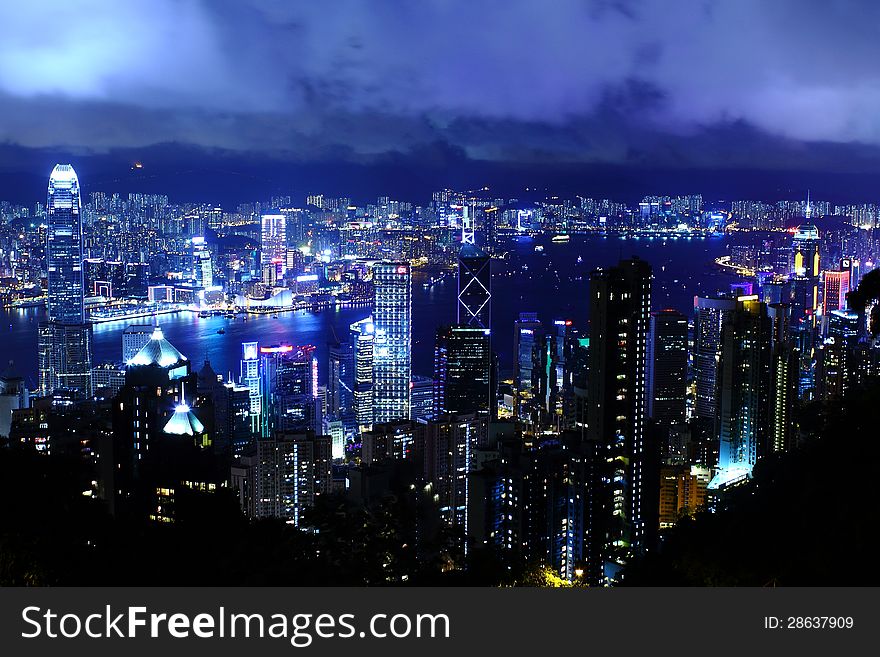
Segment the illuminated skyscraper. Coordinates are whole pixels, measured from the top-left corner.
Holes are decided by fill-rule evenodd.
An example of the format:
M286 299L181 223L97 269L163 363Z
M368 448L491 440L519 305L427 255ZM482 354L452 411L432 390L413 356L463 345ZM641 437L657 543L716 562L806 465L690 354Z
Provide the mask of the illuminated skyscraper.
M311 430L320 433L322 425L317 386L317 361L314 355L315 348L311 346L274 345L259 347L260 386L262 397L261 408L265 410L261 415L262 426L261 436L272 436L278 431L302 431Z
M373 423L373 374L374 340L375 330L372 316L354 323L350 327L352 350L352 358L354 363L352 397L353 412L356 424L359 428L370 427Z
M473 243L463 243L459 253L458 266L458 324L477 328L490 329L491 297L491 260L489 256Z
M92 324L67 324L51 321L43 321L38 326L38 357L39 395L46 395L63 390L72 393L76 396L90 396L92 391L91 373L92 351Z
M123 330L122 339L122 359L123 363L128 363L140 350L145 345L150 341L154 328L152 324L130 324Z
M48 320L65 324L82 324L85 320L83 304L84 287L83 276L82 228L80 214L80 188L78 178L72 166L58 163L53 170L49 178L47 208Z
M804 319L808 320L811 325L815 320L815 316L818 305L818 297L820 266L820 258L819 254L820 238L818 228L814 225L809 223L798 226L792 241L792 263L791 274L793 305L793 320L798 321Z
M343 431L346 436L350 436L355 433L356 425L353 408L354 370L354 359L353 346L350 340L328 343L327 419L331 422L337 421L342 423Z
M191 362L167 340L160 326L154 326L149 340L126 364L125 383L115 399L113 409L113 426L114 436L111 453L102 456L102 464L104 495L112 505L126 502L146 466L156 454L157 443L178 405L184 404L187 399L194 399L197 391L197 376L192 371Z
M709 485L710 489L722 488L749 478L762 447L768 444L771 372L772 325L764 304L755 296L738 298L736 310L732 312L723 325L718 373L718 423L719 451L718 470Z
M846 295L850 290L850 270L837 271L829 270L824 272L823 305L823 314L827 315L832 311L846 309Z
M767 444L764 449L765 453L789 451L794 445L795 437L795 423L794 418L795 404L798 398L798 388L800 369L800 353L793 345L791 338L791 309L789 304L769 304L767 311L771 321L772 334L771 351L771 381L769 397L770 407L770 433Z
M606 511L605 554L610 567L609 576L613 577L617 566L643 550L651 527L655 526L650 520L651 508L646 463L651 453L646 447L647 397L647 349L651 307L652 269L645 261L634 258L621 261L616 267L592 272L590 279L590 339L588 397L588 438L598 445L607 460L609 471L605 473L604 506Z
M192 268L194 281L197 286L204 287L209 287L213 285L213 272L211 254L205 243L205 237L197 236L191 239L193 254Z
M49 180L47 206L47 252L48 288L47 293L48 321L39 323L38 332L39 386L41 395L46 395L63 388L77 396L91 396L91 367L92 333L91 326L85 322L83 299L84 289L80 190L78 178L72 166L60 163L53 169Z
M697 417L714 422L717 407L716 394L717 366L720 355L721 334L724 321L736 307L735 299L728 298L712 298L694 297L694 363L696 390L695 413Z
M264 268L268 265L275 265L276 276L283 277L286 267L286 252L287 248L286 235L286 216L278 211L272 211L261 216L261 267Z
M514 414L518 417L525 419L530 416L531 402L535 395L533 373L535 358L535 350L542 344L543 330L542 323L538 320L537 313L523 311L515 322L514 333L514 375L513 379L514 393Z
M332 448L330 436L317 435L310 431L301 433L289 432L279 432L270 438L257 441L254 455L247 460L251 463L245 467L242 479L247 482L246 488L253 493L243 501L244 511L253 518L279 518L287 520L296 526L300 523L304 511L314 505L318 497L331 491L332 478L331 474Z
M261 416L263 408L260 383L258 346L258 342L244 342L242 346L242 354L240 374L240 384L249 389L251 426L252 435L260 435L265 427Z
M409 263L401 262L382 262L375 265L373 271L373 279L375 291L374 311L373 368L373 391L374 423L388 422L410 418L411 345L411 275Z

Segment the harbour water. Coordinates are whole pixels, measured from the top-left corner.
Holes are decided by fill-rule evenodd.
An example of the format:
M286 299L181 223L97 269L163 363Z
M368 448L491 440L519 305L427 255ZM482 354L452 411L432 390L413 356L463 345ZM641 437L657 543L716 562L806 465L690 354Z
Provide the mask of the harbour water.
M714 259L727 253L724 239L641 239L593 236L573 236L568 243L553 243L550 238L518 238L503 245L506 256L493 260L493 293L492 308L493 348L498 352L502 371L511 368L513 323L520 312L537 312L542 320L570 319L578 326L587 327L589 275L594 268L612 266L621 258L636 256L648 261L654 268L653 308L674 308L690 315L694 296L727 288L733 279L713 264ZM202 318L190 312L161 316L159 320L168 339L198 367L208 357L216 372L238 376L241 342L312 344L318 349L320 383L326 381L327 342L346 337L349 324L370 314L370 307L346 308L312 313L306 311L231 319L220 316ZM456 321L456 277L450 275L432 286L425 287L426 276L415 274L413 288L413 373L431 375L435 328ZM0 365L14 360L14 369L35 387L37 378L37 324L46 316L42 308L0 310ZM94 354L96 363L121 361L121 334L127 324L146 322L146 320L99 323L94 329Z

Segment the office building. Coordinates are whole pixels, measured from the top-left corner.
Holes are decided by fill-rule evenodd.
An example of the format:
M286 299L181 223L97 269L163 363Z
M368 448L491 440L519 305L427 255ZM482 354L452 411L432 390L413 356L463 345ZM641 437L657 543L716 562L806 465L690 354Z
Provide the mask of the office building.
M124 329L122 335L122 362L127 363L140 351L142 347L148 343L154 330L154 325L150 324L130 324Z
M850 289L850 274L849 270L839 271L828 270L823 273L824 278L823 295L823 315L828 315L832 310L846 310L846 296Z
M371 316L350 325L350 331L352 350L352 358L354 363L352 397L353 413L356 426L360 428L370 427L373 423L373 372L375 327Z
M415 421L427 421L434 417L435 409L435 382L433 378L425 376L413 375L411 382L411 419Z
M353 392L354 388L354 354L353 345L350 339L342 342L335 342L328 344L327 415L329 421L338 421L342 423L343 431L346 436L353 436L356 432Z
M314 431L319 433L323 427L319 401L317 377L317 363L314 346L281 345L259 346L259 367L261 400L261 437L273 436L277 431L294 432Z
M456 325L438 329L436 338L434 354L434 405L433 416L439 419L448 414L458 414L475 413L483 415L489 415L494 395L491 389L491 374L492 360L489 330L484 328Z
M532 403L535 395L533 370L535 361L535 352L543 342L543 327L535 312L521 312L514 324L514 340L513 344L514 358L513 384L514 400L514 416L523 419L530 419Z
M272 281L283 278L286 268L286 254L287 250L286 229L286 216L278 211L272 211L261 215L261 254L260 258L261 270L265 271L267 266L272 268Z
M91 396L92 328L86 321L84 307L84 287L80 188L76 173L71 165L59 164L53 170L49 180L47 206L47 235L46 252L48 279L47 300L48 319L38 325L38 349L39 395L48 395L60 389L73 398Z
M48 284L47 307L49 320L62 324L77 325L85 322L83 301L84 293L80 187L77 175L72 166L58 163L54 168L49 178L47 209L47 254Z
M388 422L410 418L411 344L411 279L410 264L402 262L383 262L374 264L373 279L375 293L373 319L374 326L373 349L373 394L374 422Z
M490 329L491 303L491 257L473 243L464 243L461 247L458 260L458 324L474 328Z

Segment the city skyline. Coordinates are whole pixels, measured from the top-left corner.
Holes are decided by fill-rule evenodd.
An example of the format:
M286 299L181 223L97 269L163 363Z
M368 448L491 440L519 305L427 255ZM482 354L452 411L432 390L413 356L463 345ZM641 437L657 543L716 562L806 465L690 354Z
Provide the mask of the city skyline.
M880 52L874 28L880 7L851 0L808 11L795 1L711 0L692 6L655 0L562 0L558 4L429 2L403 8L394 3L156 2L146 9L96 1L80 8L51 0L46 6L0 8L0 371L0 473L12 483L0 519L0 585L294 585L546 587L747 586L873 583L877 578L872 482L853 469L880 459L875 429L880 422L880 128L876 118L880 81L870 64Z

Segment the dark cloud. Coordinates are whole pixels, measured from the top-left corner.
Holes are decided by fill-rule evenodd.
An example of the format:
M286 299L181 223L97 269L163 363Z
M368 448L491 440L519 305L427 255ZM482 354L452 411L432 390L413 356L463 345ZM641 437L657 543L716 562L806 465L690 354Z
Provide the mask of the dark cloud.
M39 3L3 3L0 14L0 141L30 148L106 151L173 143L301 161L373 161L390 153L434 153L440 148L471 159L514 162L600 162L678 166L849 167L854 163L876 167L874 148L880 145L879 3L788 0L616 0L481 0L279 2L274 0L154 1L147 3L47 0Z

